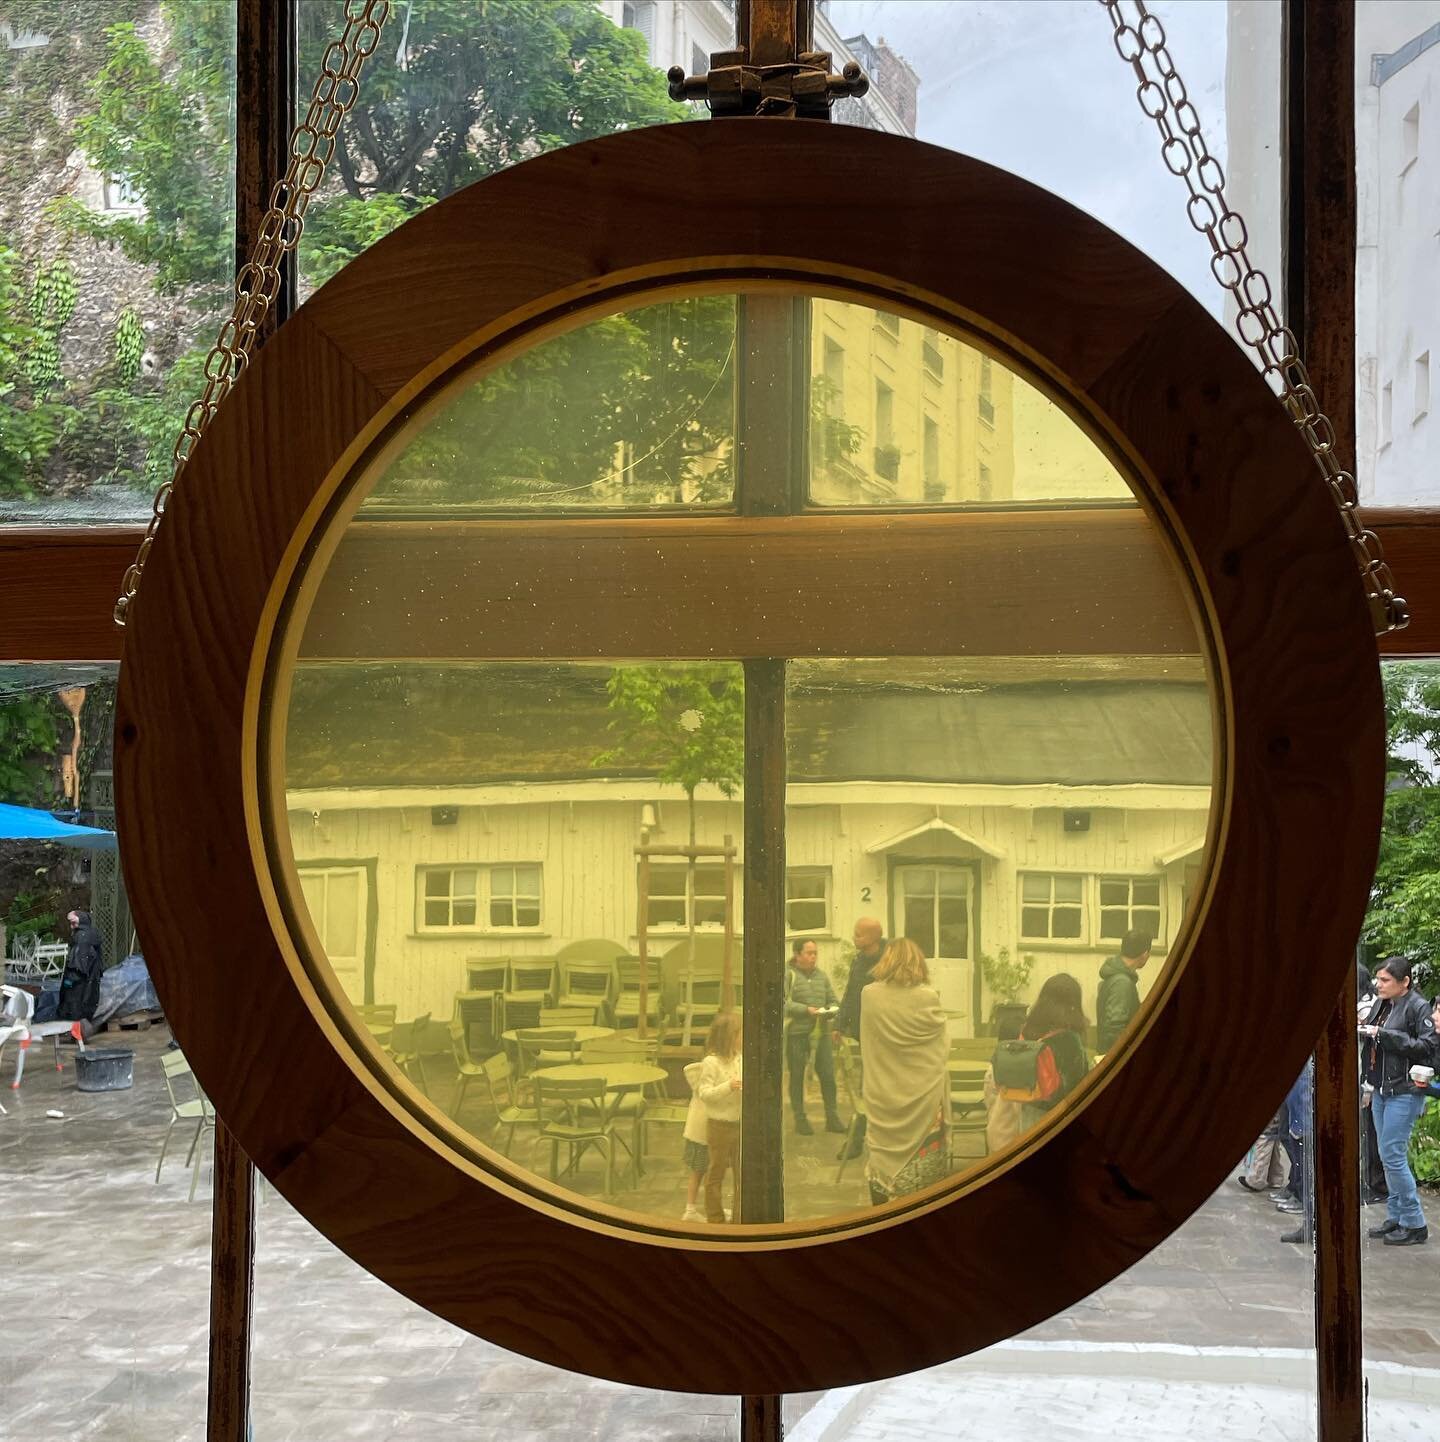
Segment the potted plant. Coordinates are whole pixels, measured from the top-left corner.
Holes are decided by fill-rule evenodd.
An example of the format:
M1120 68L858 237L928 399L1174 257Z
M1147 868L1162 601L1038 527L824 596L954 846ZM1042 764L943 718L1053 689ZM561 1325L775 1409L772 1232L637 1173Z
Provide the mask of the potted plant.
M994 956L983 952L979 955L983 981L994 998L990 1020L993 1034L1000 1035L1002 1030L1017 1031L1028 1008L1025 1003L1017 1001L1018 994L1028 985L1033 966L1033 957L1027 954L1012 960L1009 949L1002 946Z

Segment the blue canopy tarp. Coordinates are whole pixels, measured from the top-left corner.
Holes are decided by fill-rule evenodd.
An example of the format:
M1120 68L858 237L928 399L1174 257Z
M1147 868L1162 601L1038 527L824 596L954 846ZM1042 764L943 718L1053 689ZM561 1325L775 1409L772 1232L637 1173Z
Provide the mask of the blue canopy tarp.
M0 803L0 840L32 840L52 842L92 850L114 849L117 844L115 834L107 830L62 822L47 811Z

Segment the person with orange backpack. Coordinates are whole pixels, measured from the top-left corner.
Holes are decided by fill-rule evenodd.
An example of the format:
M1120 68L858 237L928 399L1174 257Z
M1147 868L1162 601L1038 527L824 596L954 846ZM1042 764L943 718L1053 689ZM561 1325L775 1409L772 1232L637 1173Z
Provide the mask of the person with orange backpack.
M1000 1099L1021 1104L1020 1123L1022 1132L1030 1129L1072 1092L1090 1069L1091 1060L1083 1038L1089 1023L1084 1015L1080 983L1072 975L1061 973L1046 979L1022 1026L1019 1039L998 1044L993 1065L994 1080Z

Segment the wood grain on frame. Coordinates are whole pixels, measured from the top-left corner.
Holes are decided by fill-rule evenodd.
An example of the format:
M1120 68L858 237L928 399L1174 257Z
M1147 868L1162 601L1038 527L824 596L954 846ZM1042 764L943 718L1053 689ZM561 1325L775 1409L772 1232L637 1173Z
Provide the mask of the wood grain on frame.
M1239 350L1174 282L1112 234L1055 198L967 158L887 136L797 122L647 130L570 148L500 174L426 211L342 272L267 347L215 422L164 522L128 639L119 695L117 810L133 898L173 1026L222 1114L280 1190L362 1265L455 1323L549 1362L645 1385L776 1395L915 1369L1013 1334L1086 1295L1145 1254L1197 1207L1269 1118L1347 970L1373 867L1383 784L1384 726L1374 640L1341 526L1300 442ZM742 1227L718 1244L673 1224L566 1202L500 1163L377 1069L345 1013L295 983L288 943L276 944L247 818L271 804L254 648L268 649L305 531L321 514L338 460L447 355L610 286L674 278L686 256L745 270L817 270L982 335L998 355L1026 360L1067 394L1143 478L1182 535L1225 659L1219 678L1230 735L1218 788L1226 829L1188 961L1163 973L1143 1022L1034 1149L989 1163L957 1190L815 1229ZM1258 954L1271 959L1291 1009L1283 1036L1262 1008L1239 1009ZM850 193L845 226L823 227L791 199L797 172L813 193ZM1223 1108L1198 1089L1194 1056L1225 1083ZM195 844L194 776L207 781L203 845ZM633 1306L636 1277L665 1279Z

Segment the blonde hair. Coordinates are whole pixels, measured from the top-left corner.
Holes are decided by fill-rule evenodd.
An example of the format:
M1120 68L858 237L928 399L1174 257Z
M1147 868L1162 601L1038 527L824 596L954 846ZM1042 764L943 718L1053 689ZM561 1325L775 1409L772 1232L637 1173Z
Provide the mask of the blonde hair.
M738 1050L741 1028L741 1019L739 1013L733 1011L721 1013L714 1018L707 1033L705 1048L707 1054L712 1054L723 1059L733 1058Z
M901 938L891 942L871 973L872 980L899 986L912 986L929 982L928 969L923 951L915 942L907 938Z

